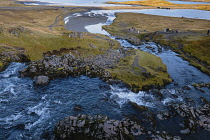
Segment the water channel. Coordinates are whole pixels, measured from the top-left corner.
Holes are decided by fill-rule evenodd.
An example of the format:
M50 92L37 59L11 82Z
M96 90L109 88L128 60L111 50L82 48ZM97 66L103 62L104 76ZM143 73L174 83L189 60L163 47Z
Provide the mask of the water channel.
M4 71L0 73L0 121L0 139L5 140L31 140L48 139L51 135L54 125L60 120L67 116L81 113L93 115L96 114L102 114L114 119L121 119L126 116L139 113L132 109L128 101L131 101L141 105L149 107L152 111L164 110L166 105L177 103L185 103L194 106L199 106L199 98L203 97L210 101L209 89L203 88L204 93L191 86L194 83L210 83L210 77L204 74L197 69L191 66L174 52L167 48L158 49L158 44L151 42L138 46L134 46L123 40L117 40L125 47L131 47L147 51L155 55L160 57L167 66L169 73L174 80L174 82L159 91L164 95L161 100L156 97L153 90L147 91L141 91L137 94L132 92L122 85L109 85L99 79L82 76L74 78L73 77L61 78L51 81L49 85L42 87L35 87L33 84L33 80L29 78L20 78L18 71L27 66L25 64L17 63L13 63ZM100 13L108 19L106 23L101 23L84 27L91 33L94 27L94 33L109 34L101 29L102 25L111 23L115 17L113 12L107 11L100 11L96 14L92 11L93 14L87 13L83 13L73 14L76 16L83 14L94 16ZM77 112L74 108L75 105L80 105L83 109ZM186 90L183 86L189 86L191 90ZM186 100L190 98L193 99L193 103ZM70 16L68 20L67 22L72 21Z
M24 4L35 5L62 5L79 6L90 6L94 7L95 6L99 7L116 6L133 6L131 5L121 5L111 4L107 4L105 3L109 0L42 0L36 1L38 0L33 0L31 1L25 1L25 2L23 1ZM196 2L186 1L170 0L166 0L172 3L179 4L210 4L210 3L206 2ZM112 1L116 2L133 1L135 0L112 0Z

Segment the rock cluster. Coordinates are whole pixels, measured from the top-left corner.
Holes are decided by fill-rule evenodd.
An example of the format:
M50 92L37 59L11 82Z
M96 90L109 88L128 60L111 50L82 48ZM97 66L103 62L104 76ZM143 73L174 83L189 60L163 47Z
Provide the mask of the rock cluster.
M183 118L185 118L185 120L179 125L184 129L180 131L180 132L184 134L189 134L195 132L196 132L197 128L200 127L209 131L210 131L210 104L205 104L201 107L200 108L196 108L190 107L184 104L180 104L182 105L176 105L172 107L175 111L176 109L176 113Z
M91 77L96 77L106 80L110 79L111 77L110 73L104 69L96 65L91 61L90 61L75 57L75 56L68 54L66 54L62 56L56 56L54 55L49 57L45 57L44 59L34 62L30 62L32 63L26 68L20 72L22 77L26 77L25 76L34 78L41 75L49 77L49 79L53 79L59 77L76 76L85 75ZM36 78L34 79L38 79L40 78Z
M140 39L134 36L132 37L126 37L116 36L116 39L120 39L125 40L132 44L132 45L139 46L137 45L142 45L143 43Z
M143 132L143 128L138 124L137 123L127 119L124 119L120 121L118 120L112 120L107 117L108 116L96 115L92 116L88 115L80 114L76 116L70 116L61 121L56 125L55 132L55 139L67 140L68 139L76 139L89 140L96 139L111 140L109 139L115 140L124 139L128 140L133 138L133 136L144 134Z
M172 136L168 135L165 131L159 132L161 131L151 132L153 131L149 131L147 132L148 136L148 139L151 140L180 140L182 139L178 136Z
M84 36L83 32L73 32L69 33L63 33L63 36L67 36L71 38L84 38Z
M32 31L27 28L23 27L19 26L21 27L17 27L9 29L8 33L9 31L9 33L15 35L13 36L20 37L18 36L22 33L32 33Z
M187 135L188 134L197 132L199 128L201 128L210 131L210 103L206 101L203 106L202 106L198 108L192 107L185 104L179 104L170 106L171 110L170 111L160 112L157 114L157 118L158 118L161 120L165 120L176 116L181 117L183 121L179 124L182 130L179 132Z
M38 60L39 61L30 62L29 66L20 72L21 76L24 77L30 77L35 79L35 84L38 83L37 85L41 85L42 82L37 82L37 79L44 79L42 78L37 76L47 76L50 80L59 77L76 76L85 75L91 77L97 77L102 79L105 81L111 81L112 77L110 73L106 70L113 67L119 62L122 57L124 57L123 53L119 50L115 50L111 48L107 50L103 50L101 54L97 54L95 57L91 56L87 57L81 57L78 50L74 49L70 49L69 48L69 54L64 54L60 56L54 55L50 55L50 56L46 54L45 55L44 59ZM68 50L64 49L55 52L58 54L64 51L68 51ZM49 82L44 82L47 83Z

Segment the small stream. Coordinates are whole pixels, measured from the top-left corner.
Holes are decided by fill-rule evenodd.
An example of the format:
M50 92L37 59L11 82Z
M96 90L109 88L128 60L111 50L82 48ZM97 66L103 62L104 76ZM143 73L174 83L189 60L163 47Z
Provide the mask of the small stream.
M85 76L75 77L61 78L51 81L49 85L41 87L35 87L33 84L33 80L29 78L20 78L18 71L26 67L26 64L18 63L13 63L4 71L0 73L0 139L5 140L34 140L49 139L52 135L55 124L66 116L79 114L87 114L92 115L99 114L106 115L112 119L120 119L134 114L138 116L140 114L133 109L129 103L129 101L137 103L139 105L147 106L151 111L167 110L166 105L181 103L185 103L196 107L200 105L200 97L203 97L210 101L210 94L209 89L205 88L198 90L190 85L194 83L210 83L210 77L204 74L197 69L189 65L189 63L181 58L175 53L166 47L161 47L157 44L151 42L138 46L134 46L124 40L118 40L122 46L135 48L152 53L153 54L160 57L167 66L169 73L174 80L175 81L160 90L154 89L147 91L141 91L136 94L127 89L123 84L117 85L110 85L97 78L90 78ZM85 27L90 33L92 28L97 33L109 35L107 32L101 29L101 25L112 23L115 17L113 13L104 11L102 16L106 16L108 19L106 23L103 23L92 25ZM157 91L164 96L160 99L156 93ZM74 109L79 105L80 109ZM190 88L186 90L185 85ZM90 15L95 15L93 14L87 13Z
M165 87L169 88L173 88L182 87L187 85L191 85L194 83L208 83L210 82L210 78L208 75L204 74L199 70L196 68L192 66L188 62L184 60L176 53L169 49L169 47L164 47L160 45L153 42L144 43L143 45L135 46L131 44L125 40L119 39L117 39L104 30L102 28L103 25L110 25L116 17L115 18L115 13L118 12L129 12L142 13L142 10L106 10L93 10L93 11L85 13L83 14L94 16L99 16L101 13L101 16L107 16L107 22L105 23L101 23L93 25L89 25L84 28L88 30L88 32L95 33L103 34L109 36L114 39L119 41L121 45L122 46L126 48L133 48L142 50L148 52L157 56L161 58L164 64L166 64L168 71L170 75L174 80L174 82L167 86ZM184 13L182 14L188 17L190 17L193 15L189 16L188 16L189 12L186 8ZM180 10L179 12L175 12L173 16L179 17ZM196 10L195 14L196 16L196 12L198 12L197 14L201 11L197 10L199 11ZM209 15L204 18L209 19ZM80 15L74 14L79 17ZM195 17L197 18L201 18L201 16L199 17Z

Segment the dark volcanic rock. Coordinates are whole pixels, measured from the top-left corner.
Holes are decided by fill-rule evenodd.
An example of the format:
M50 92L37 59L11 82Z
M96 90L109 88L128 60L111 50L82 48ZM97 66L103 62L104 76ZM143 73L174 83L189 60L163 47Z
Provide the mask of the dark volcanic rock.
M81 111L82 110L82 106L80 105L75 105L74 107L74 111Z
M92 116L88 115L80 115L80 114L76 116L70 116L61 121L56 125L55 132L55 137L56 139L65 140L69 139L86 140L94 140L98 139L109 140L116 140L123 139L130 140L135 136L143 134L143 130L142 126L130 120L126 119L120 120L122 121L108 119L108 117L107 116L97 115Z
M162 120L174 117L178 117L183 118L180 120L182 120L179 125L180 125L182 129L180 132L180 133L188 135L187 134L198 132L197 131L201 128L210 131L210 103L207 101L205 101L203 105L203 106L195 108L190 106L185 105L187 104L183 104L171 105L170 108L171 108L170 112L160 112L157 114L157 118L161 120Z
M25 49L20 47L14 47L4 46L0 46L0 59L3 64L4 65L0 66L0 71L3 71L6 66L11 62L29 62L30 60L29 56L26 53Z
M28 76L33 78L40 75L45 75L52 79L59 77L76 76L85 75L91 77L96 77L100 78L104 80L107 80L111 78L111 76L109 72L105 70L105 68L100 67L94 63L92 62L94 61L87 60L80 58L78 58L72 55L68 54L61 56L56 56L54 55L49 57L45 57L44 59L34 62L30 62L32 63L26 68L20 72L22 77Z

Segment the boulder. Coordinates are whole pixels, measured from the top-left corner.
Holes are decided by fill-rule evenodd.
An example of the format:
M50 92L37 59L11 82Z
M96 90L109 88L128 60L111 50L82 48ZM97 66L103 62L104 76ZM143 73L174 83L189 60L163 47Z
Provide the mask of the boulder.
M42 75L39 76L34 78L35 82L34 81L35 85L39 86L46 85L49 83L49 77Z
M190 131L188 127L187 129L182 130L179 132L186 135L190 134Z
M82 106L80 105L74 105L74 111L81 111L82 110Z

